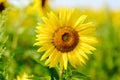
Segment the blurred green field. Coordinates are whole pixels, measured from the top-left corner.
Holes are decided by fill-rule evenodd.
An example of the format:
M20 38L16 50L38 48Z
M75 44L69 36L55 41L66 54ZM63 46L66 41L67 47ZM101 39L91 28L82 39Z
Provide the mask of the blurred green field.
M44 65L44 61L40 61L40 59L43 53L37 53L37 51L38 47L32 45L36 42L35 41L36 35L35 30L38 22L41 22L41 20L37 14L31 14L25 13L25 9L21 9L11 6L0 12L0 80L16 80L17 76L22 76L24 72L31 76L32 75L34 76L29 78L31 79L29 80L58 80L59 78L59 70L56 68L48 68L48 67ZM63 76L70 77L62 80L89 80L120 80L120 15L120 11L110 11L110 10L106 8L103 10L96 11L90 10L81 11L81 14L87 14L88 16L88 21L93 21L96 27L96 34L99 44L95 45L97 50L93 52L93 54L89 56L89 60L88 60L86 65L75 68L77 69L70 68L72 69L70 70L75 72L71 74L69 70L64 73L63 71Z

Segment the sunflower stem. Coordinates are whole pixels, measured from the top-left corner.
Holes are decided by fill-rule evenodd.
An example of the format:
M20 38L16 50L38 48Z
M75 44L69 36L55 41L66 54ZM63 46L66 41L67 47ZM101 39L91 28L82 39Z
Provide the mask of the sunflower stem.
M18 37L19 36L14 35L13 37L12 48L15 49L17 47Z
M62 80L63 74L62 72L64 71L60 70L60 80Z
M68 70L61 70L60 73L60 80L69 80L70 75Z

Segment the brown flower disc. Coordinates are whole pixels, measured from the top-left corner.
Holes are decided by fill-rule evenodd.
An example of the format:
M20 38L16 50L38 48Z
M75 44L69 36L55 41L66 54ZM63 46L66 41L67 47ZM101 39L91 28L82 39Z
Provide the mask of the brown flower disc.
M4 4L2 3L4 2L0 3L0 12L2 12L5 8Z
M62 27L58 29L54 34L53 38L53 42L58 51L65 52L69 52L73 50L75 48L79 41L79 36L77 32L78 31L76 31L73 29L69 27Z

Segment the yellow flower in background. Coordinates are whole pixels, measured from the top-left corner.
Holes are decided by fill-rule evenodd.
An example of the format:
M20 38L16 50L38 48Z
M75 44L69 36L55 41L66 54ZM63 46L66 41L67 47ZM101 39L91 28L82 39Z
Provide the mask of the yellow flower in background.
M49 8L48 0L33 0L33 5L29 6L26 11L28 12L26 13L32 14L36 14L36 13L41 17L46 15L48 11L49 13L50 9L50 6Z
M5 9L7 6L7 0L0 0L0 14L4 9L5 11Z
M81 13L88 15L90 20L94 22L97 26L100 26L104 24L105 22L106 24L105 20L106 22L106 13L105 9L95 10L89 9L87 9L82 12Z
M22 73L24 74L21 76L17 76L17 79L14 80L33 80L31 79L33 76L32 74L31 76L26 73Z
M113 11L112 10L111 15L113 26L120 28L120 11Z
M92 51L96 49L90 45L93 44L97 42L96 38L94 36L95 33L94 32L95 29L92 22L84 23L85 20L87 16L85 15L79 16L75 16L76 11L72 9L73 10L64 9L60 9L62 10L59 10L58 14L56 14L52 12L48 13L48 15L47 17L43 17L43 22L45 22L38 25L36 32L38 33L37 36L37 42L34 44L41 47L38 50L38 52L46 51L41 58L41 60L47 59L45 63L47 65L50 67L55 67L59 62L61 71L63 68L66 69L67 69L68 62L74 67L78 66L76 65L81 65L86 64L86 60L88 59L87 54L92 54L91 50ZM78 12L77 14L79 14Z

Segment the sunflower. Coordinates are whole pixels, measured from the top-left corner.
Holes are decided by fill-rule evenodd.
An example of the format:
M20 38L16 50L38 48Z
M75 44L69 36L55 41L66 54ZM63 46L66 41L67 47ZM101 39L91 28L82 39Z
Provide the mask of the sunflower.
M93 44L97 42L96 38L94 37L95 35L95 29L92 22L84 23L85 20L87 16L85 15L80 16L76 16L76 13L77 15L80 14L75 12L77 11L74 9L69 10L67 9L61 9L56 13L51 12L47 14L47 17L43 17L43 23L38 24L37 31L36 29L37 35L37 42L34 44L41 47L38 50L38 52L46 51L41 58L41 60L47 59L45 63L47 65L51 68L51 67L55 67L58 63L59 65L61 70L64 69L66 70L67 68L68 62L74 67L78 66L76 65L81 65L86 64L86 60L88 59L87 54L92 54L92 52L90 51L96 50L95 48L90 45Z
M46 13L50 11L50 6L49 8L48 0L33 0L33 5L28 7L27 10L26 8L27 13L32 14L36 13L41 17L46 15Z
M16 77L18 78L13 80L32 80L31 77L32 79L33 75L28 75L28 74L24 72L23 75L19 76Z
M0 0L0 14L4 9L5 11L6 6L5 2L6 4L6 0Z
M115 11L111 12L111 15L110 15L112 19L113 27L114 25L117 29L117 27L120 28L120 14L119 16L120 12L120 11Z
M34 4L36 4L34 6L37 10L40 16L40 17L46 15L47 12L49 12L50 8L48 4L48 0L34 0Z
M98 10L86 9L83 11L84 10L79 10L81 14L84 14L89 16L89 20L90 20L95 23L96 27L100 26L101 25L105 24L106 19L105 14L105 9Z

